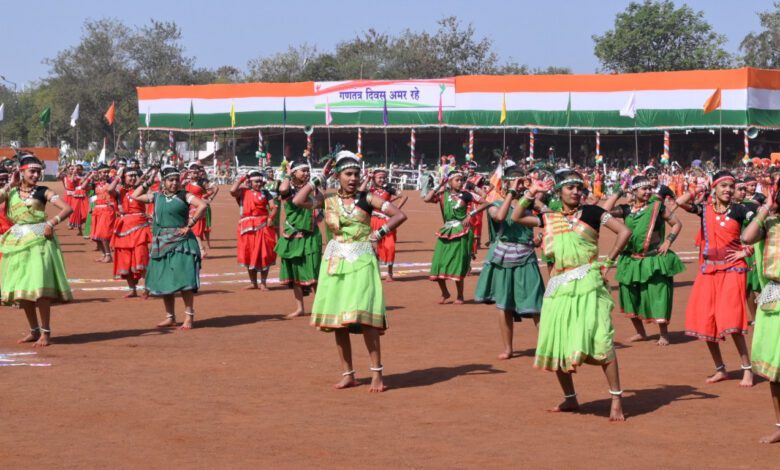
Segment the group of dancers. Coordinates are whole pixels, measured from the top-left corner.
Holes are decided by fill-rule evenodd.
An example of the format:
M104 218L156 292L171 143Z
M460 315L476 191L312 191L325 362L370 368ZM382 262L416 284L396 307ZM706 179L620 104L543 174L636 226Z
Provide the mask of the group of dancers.
M700 216L699 267L686 310L685 333L706 341L716 369L706 382L724 381L728 375L718 343L732 336L740 356L741 386L752 387L755 373L768 379L779 428L761 442L780 442L780 200L776 187L765 200L725 169L680 196L658 183L657 172L649 167L609 197L586 203L585 180L579 172L567 168L551 175L518 165L502 167L491 180L476 176L473 165L449 170L438 186L423 195L424 201L439 204L444 224L438 231L429 277L441 287L440 304L449 301L448 280L456 282L456 304L464 301L464 282L477 251L475 223L486 211L491 241L476 287L475 300L498 307L503 360L512 357L513 323L528 317L539 325L534 367L555 372L565 398L552 411L573 411L579 408L572 375L582 363L602 366L611 396L610 420L623 421L622 394L611 315L614 305L606 279L614 268L620 306L637 330L631 341L647 340L644 323L659 324L659 346L669 345L668 325L673 307L673 277L686 269L671 248L683 225L675 213L679 208ZM359 156L343 149L326 162L321 176L313 176L307 159L289 163L279 182L260 170L250 171L229 188L240 209L237 260L248 272L251 288L266 289L268 270L279 259L281 284L292 287L296 308L287 318L305 315L304 296L314 293L310 325L334 335L343 373L336 389L359 386L352 360L350 333L362 334L370 357L371 392L384 392L380 337L388 327L379 263L393 266L396 229L407 219L401 207L407 200L387 185L387 172L379 168L366 179ZM82 191L95 190L91 236L105 250L101 262L113 261L115 275L126 278L133 296L142 277L147 295L163 297L166 317L159 327L177 326L173 298L180 293L185 303L184 330L194 327L194 295L199 287L199 272L204 252L196 227L203 226L216 189L206 182L197 164L184 173L171 165L145 171L129 166L116 169L115 177L99 174L80 179L77 169L65 180L66 198L39 184L43 164L32 155L24 155L0 191L6 219L0 241L2 302L19 302L27 317L31 332L19 341L46 347L50 341L50 302L72 299L54 227L67 219L74 230L83 225ZM605 259L598 256L599 233L605 228L616 235ZM749 332L750 300L756 305L751 359L744 336ZM545 288L535 252L539 247L550 276ZM60 212L47 220L45 204L53 204ZM329 178L335 178L336 191L327 191ZM324 220L326 247L318 226ZM624 195L629 203L616 205Z

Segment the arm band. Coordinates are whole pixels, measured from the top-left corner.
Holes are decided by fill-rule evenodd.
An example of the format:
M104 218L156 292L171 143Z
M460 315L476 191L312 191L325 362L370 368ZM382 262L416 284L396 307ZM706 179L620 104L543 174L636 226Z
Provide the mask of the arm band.
M675 241L678 235L675 233L669 233L669 234L666 238L670 243Z

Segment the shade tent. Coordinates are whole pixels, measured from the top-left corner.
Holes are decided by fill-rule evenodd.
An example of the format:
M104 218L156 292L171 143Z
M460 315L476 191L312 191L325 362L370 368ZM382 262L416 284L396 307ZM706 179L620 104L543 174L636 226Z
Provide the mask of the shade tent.
M561 75L463 76L426 80L356 80L337 82L259 83L138 87L138 123L140 129L188 132L224 131L276 127L326 127L326 115L331 114L331 128L383 127L396 128L423 127L578 129L582 130L627 129L649 130L705 128L780 128L780 70L741 69L600 75ZM713 112L703 113L704 102L719 88L722 98L722 106ZM619 112L633 102L634 118ZM506 118L501 122L502 110L505 106Z

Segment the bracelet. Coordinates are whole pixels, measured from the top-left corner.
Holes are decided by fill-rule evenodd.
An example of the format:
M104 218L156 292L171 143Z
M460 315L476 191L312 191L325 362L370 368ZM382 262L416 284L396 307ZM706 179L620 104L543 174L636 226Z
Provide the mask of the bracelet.
M513 189L510 189L508 192L508 193L512 198L516 198L518 197L518 193L517 190Z
M666 238L670 243L675 241L678 235L675 233L670 233Z
M478 214L478 212L477 210L473 210L469 212L468 215L469 218L473 217Z
M57 224L61 223L61 221L62 221L60 216L59 215L55 215L56 223Z
M533 205L533 201L527 198L525 194L520 198L519 203L519 205L525 209L527 209Z
M387 224L382 225L377 231L377 232L381 234L381 237L383 237L389 233L391 231L390 230Z
M49 221L47 221L44 223L52 229L54 229L54 224L53 224Z
M608 268L616 266L617 263L616 260L611 258L607 257L604 262L603 265Z
M319 176L315 176L311 178L310 183L311 184L312 184L314 189L315 189L320 186L322 186L322 180Z

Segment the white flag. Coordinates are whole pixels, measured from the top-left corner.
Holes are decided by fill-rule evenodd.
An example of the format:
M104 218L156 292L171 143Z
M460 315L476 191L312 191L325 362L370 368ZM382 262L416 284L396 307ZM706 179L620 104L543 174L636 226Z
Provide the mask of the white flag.
M636 108L635 95L633 92L626 103L620 111L619 114L626 117L635 118L636 114Z
M104 138L103 146L101 151L97 159L98 163L105 163L106 161L106 150L107 140L108 139Z
M151 119L150 109L151 108L147 107L147 113L146 111L145 121L146 127L150 127Z
M77 104L71 116L70 123L71 127L76 127L76 124L79 118L80 103L77 103Z
M3 121L4 117L4 103L0 104L0 121Z

